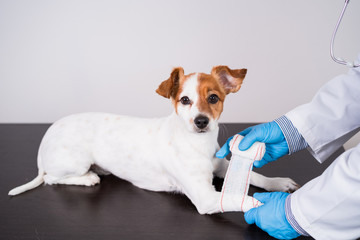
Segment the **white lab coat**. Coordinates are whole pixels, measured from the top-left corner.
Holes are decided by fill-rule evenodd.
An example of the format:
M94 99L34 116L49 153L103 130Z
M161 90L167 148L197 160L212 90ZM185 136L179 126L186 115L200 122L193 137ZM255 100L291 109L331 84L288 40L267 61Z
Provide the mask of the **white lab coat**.
M360 237L360 144L340 155L322 175L312 180L291 195L291 209L299 225L315 239L355 239ZM350 69L348 74L339 76L330 81L321 88L310 103L301 105L285 115L295 126L309 144L309 150L320 163L325 160L355 134L360 130L360 67L356 69Z

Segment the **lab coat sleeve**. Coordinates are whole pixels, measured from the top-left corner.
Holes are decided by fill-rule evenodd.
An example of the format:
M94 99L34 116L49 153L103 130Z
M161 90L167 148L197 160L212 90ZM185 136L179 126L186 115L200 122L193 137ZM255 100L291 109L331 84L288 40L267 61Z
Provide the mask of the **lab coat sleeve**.
M308 144L310 153L320 162L324 161L334 152L339 148L357 132L360 130L360 68L355 69L350 69L348 73L334 78L322 87L313 98L311 102L300 106L289 112L285 115L294 125Z
M309 182L301 188L291 195L291 211L299 225L309 234L316 239L324 239L328 240L335 239L356 239L360 237L360 143L358 146L345 152L336 159L325 171L322 175Z

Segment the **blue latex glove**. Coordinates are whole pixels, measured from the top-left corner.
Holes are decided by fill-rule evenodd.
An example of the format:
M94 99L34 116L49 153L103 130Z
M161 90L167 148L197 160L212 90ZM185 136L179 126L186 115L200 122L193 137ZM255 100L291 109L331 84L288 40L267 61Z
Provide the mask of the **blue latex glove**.
M296 232L286 219L285 210L285 201L289 193L279 192L267 192L263 193L255 193L253 197L265 204L256 208L251 209L245 213L245 221L249 224L256 224L260 228L266 232L271 236L280 239L292 239L300 236L300 234Z
M272 121L267 123L257 125L250 127L239 133L239 134L244 136L243 140L239 143L239 150L244 151L251 147L252 144L257 141L265 143L266 147L266 151L264 156L262 160L254 162L254 167L261 167L269 162L274 161L283 156L289 153L289 149L285 138L283 133L280 128L276 122ZM227 141L222 147L216 154L216 157L223 158L230 153L229 144L232 138L231 136Z

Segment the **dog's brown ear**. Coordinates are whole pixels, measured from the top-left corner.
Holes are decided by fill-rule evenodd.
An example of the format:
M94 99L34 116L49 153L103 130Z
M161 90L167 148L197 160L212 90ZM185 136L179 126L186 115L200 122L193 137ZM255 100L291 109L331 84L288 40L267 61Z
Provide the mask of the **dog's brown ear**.
M245 77L247 72L247 69L236 69L232 70L226 66L214 66L212 70L211 74L220 82L224 89L226 93L226 94L233 93L237 92L240 88Z
M179 67L175 68L174 68L169 78L161 83L156 91L158 94L166 98L171 98L175 99L177 93L179 88L179 84L180 78L182 78L184 76L184 72L183 68Z

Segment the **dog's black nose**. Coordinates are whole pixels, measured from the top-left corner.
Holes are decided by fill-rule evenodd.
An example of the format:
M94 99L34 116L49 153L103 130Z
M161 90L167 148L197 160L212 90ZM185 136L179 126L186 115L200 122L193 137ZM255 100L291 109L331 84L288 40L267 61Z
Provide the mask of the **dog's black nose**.
M194 122L196 126L200 129L201 129L205 128L208 124L209 122L209 118L205 116L199 116L195 118Z

